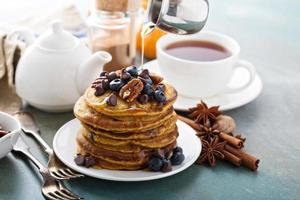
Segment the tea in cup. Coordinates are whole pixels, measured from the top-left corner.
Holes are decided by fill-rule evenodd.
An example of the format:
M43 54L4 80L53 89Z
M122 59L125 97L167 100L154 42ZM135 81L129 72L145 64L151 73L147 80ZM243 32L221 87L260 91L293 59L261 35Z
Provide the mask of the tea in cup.
M160 70L167 80L172 83L181 95L189 97L208 97L222 93L231 93L240 91L246 88L253 82L255 75L255 67L247 61L239 59L240 51L240 46L235 40L228 36L222 34L211 32L202 32L197 34L185 36L175 35L166 35L159 39L156 46L157 50L157 59ZM234 73L237 68L244 68L248 71L250 79L246 83L239 87L233 88L228 85L232 78Z

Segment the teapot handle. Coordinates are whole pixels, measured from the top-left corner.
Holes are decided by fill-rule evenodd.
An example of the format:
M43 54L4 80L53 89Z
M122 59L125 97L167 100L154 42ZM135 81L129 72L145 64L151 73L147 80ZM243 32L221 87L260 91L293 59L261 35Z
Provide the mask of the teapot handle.
M25 42L26 46L26 47L30 45L34 42L35 38L35 36L33 32L33 31L28 28L24 27L20 27L14 30L8 35L8 39L12 39L11 40L15 39L20 40Z

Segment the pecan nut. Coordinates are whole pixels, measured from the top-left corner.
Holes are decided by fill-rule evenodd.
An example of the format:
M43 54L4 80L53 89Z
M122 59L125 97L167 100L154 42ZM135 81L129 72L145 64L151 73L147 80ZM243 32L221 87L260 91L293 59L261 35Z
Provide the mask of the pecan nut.
M163 77L158 75L159 74L152 73L149 75L154 84L158 84L163 81Z
M127 83L127 84L122 87L119 93L119 95L120 97L128 102L131 102L135 100L141 92L143 89L143 84L141 80L137 79L132 79L132 80Z

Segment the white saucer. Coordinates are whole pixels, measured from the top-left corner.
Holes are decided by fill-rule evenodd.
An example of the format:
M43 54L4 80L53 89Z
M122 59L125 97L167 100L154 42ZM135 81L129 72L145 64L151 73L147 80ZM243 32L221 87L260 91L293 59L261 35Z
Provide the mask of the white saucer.
M205 98L196 98L188 97L178 94L178 98L174 105L174 109L182 111L188 111L188 108L194 107L201 99L208 104L208 106L220 105L220 110L223 111L234 109L244 105L254 100L261 93L263 86L261 79L257 74L253 82L250 86L239 92L233 93L229 93L219 94L211 97ZM237 69L231 82L230 81L230 86L237 87L241 85L247 81L249 77L249 75L246 70L242 69ZM156 73L161 74L158 64L157 60L154 60L144 64L144 67ZM172 80L166 80L171 83L172 83Z
M113 170L97 169L81 167L75 164L74 159L76 152L76 143L75 139L78 131L81 125L77 119L73 119L61 127L57 132L54 138L53 143L53 147L56 154L61 161L69 167L76 171L89 176L97 178L102 179L117 181L142 181L158 179L170 176L180 172L184 170L193 164L196 160L200 154L201 150L201 143L199 139L195 134L194 130L183 122L179 121L177 123L179 134L177 141L178 142L178 146L182 147L185 156L185 160L181 165L177 166L173 166L173 170L167 173L157 172L143 171L141 170L131 171Z

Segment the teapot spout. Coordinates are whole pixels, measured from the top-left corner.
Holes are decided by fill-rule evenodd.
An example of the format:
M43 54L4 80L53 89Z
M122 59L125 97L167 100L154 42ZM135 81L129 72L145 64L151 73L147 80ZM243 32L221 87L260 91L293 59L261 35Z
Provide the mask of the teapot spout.
M83 94L84 92L90 85L99 75L100 72L103 71L103 67L104 65L112 60L112 56L107 52L103 51L99 51L95 53L94 53L89 59L80 65L79 66L77 73L77 87L80 94Z

